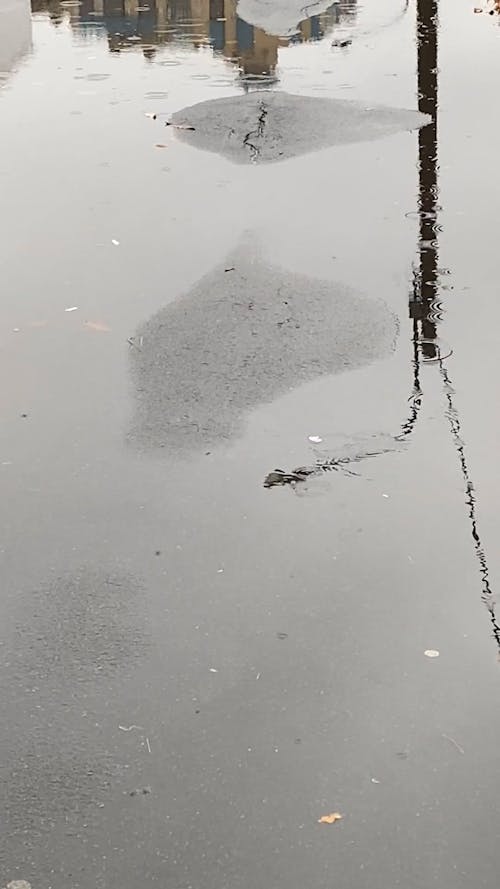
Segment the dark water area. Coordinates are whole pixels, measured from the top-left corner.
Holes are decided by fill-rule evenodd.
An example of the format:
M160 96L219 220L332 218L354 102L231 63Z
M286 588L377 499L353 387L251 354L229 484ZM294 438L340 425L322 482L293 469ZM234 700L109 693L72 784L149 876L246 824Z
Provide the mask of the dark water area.
M500 579L497 379L500 329L497 246L500 38L499 4L430 0L301 4L295 0L5 0L0 5L0 332L1 405L0 620L0 886L4 889L198 889L304 888L497 889L500 617L496 606Z

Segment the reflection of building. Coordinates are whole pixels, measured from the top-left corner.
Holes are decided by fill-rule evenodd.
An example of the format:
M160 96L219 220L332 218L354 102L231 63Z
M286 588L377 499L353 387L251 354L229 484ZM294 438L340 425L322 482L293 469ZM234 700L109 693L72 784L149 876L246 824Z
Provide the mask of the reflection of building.
M31 43L31 20L29 4L29 0L13 0L5 5L0 2L0 72L6 73L11 70L28 50Z
M43 12L47 13L53 24L57 25L62 22L65 11L60 4L60 0L31 0L31 7L33 13Z
M273 36L241 19L237 14L237 0L81 0L80 4L65 10L58 0L32 0L33 11L47 10L54 21L61 21L64 14L68 15L70 22L80 29L98 29L106 34L111 52L140 48L146 57L152 58L160 46L172 43L189 43L196 47L206 45L238 65L244 77L272 79L277 65L279 48L293 43L320 39L340 21L355 14L356 0L344 0L341 6L334 4L325 12L305 19L299 26L296 34L290 39Z
M245 75L258 77L274 75L278 60L278 50L280 46L287 46L291 40L268 34L263 30L248 23L239 17L236 10L237 5L236 0L191 0L191 7L193 18L206 24L208 37L215 50L222 53L232 61L237 62ZM327 12L305 19L300 25L297 33L293 38L293 42L301 42L321 38L334 23L337 7L333 5Z

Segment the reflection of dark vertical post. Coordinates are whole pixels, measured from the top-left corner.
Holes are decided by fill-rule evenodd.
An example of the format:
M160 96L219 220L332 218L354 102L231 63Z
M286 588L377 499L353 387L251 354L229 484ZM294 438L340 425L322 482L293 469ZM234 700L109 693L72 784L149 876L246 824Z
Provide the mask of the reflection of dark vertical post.
M419 131L419 263L414 275L413 290L410 302L410 316L413 320L413 345L414 385L410 417L402 427L403 436L410 434L414 427L422 401L419 377L420 369L420 357L437 360L446 400L446 414L453 443L456 450L464 483L465 497L472 538L480 575L483 601L489 613L492 630L500 655L500 625L496 613L496 599L490 583L489 567L478 528L476 494L469 468L465 445L462 437L460 417L454 402L454 389L436 342L436 301L438 279L437 202L438 191L437 134L438 72L438 0L417 0L418 86L418 106L420 111L431 116L431 122Z
M436 347L430 341L436 338L436 327L433 310L436 298L438 267L437 238L437 196L438 192L437 173L438 169L437 158L438 44L437 34L438 16L438 0L417 0L418 89L418 107L421 112L430 115L432 122L419 130L419 267L414 279L413 293L410 302L410 316L414 321L414 335L425 341L421 345L422 354L427 358L436 358Z

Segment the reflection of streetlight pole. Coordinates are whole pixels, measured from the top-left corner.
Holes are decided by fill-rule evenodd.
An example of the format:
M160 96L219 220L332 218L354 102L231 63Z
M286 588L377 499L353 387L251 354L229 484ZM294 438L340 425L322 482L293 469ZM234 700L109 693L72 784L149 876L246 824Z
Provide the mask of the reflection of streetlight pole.
M418 139L419 150L418 161L419 180L418 205L419 227L419 256L418 263L413 272L413 284L409 302L409 315L413 322L413 389L409 416L402 426L403 437L412 433L422 402L420 375L421 358L433 360L439 357L439 347L435 345L436 325L433 310L436 302L438 267L437 218L438 171L437 151L438 72L437 65L438 43L437 37L438 11L438 0L417 0L417 83L419 111L431 116L431 122L419 130Z
M500 626L497 620L495 598L490 582L488 562L480 537L476 512L477 498L470 472L464 443L461 436L461 420L454 402L454 389L436 339L438 267L438 228L437 224L438 170L437 116L438 106L438 0L417 0L418 92L418 107L421 112L430 115L431 122L419 130L419 262L413 277L413 288L409 303L410 316L413 320L413 364L414 370L412 404L410 415L402 428L403 435L409 435L413 430L422 401L422 392L420 382L420 361L432 361L438 365L443 385L446 407L445 412L464 483L465 500L475 555L478 563L483 601L488 611L493 635L500 653Z
M431 116L431 122L419 130L419 265L414 274L413 292L410 301L410 316L413 320L415 346L418 341L424 358L435 359L438 353L435 345L436 329L433 310L436 300L438 252L437 235L437 195L438 191L437 174L437 131L438 89L437 56L438 47L437 32L438 0L417 0L418 89L418 103L419 111ZM417 346L416 360L418 364L419 356Z

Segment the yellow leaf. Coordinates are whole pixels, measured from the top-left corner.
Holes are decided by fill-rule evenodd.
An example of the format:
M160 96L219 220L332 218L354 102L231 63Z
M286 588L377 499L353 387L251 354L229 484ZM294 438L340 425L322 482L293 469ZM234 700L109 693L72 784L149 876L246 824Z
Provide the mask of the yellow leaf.
M318 820L318 823L328 824L332 824L337 821L342 820L343 816L339 812L335 812L330 814L324 815Z

